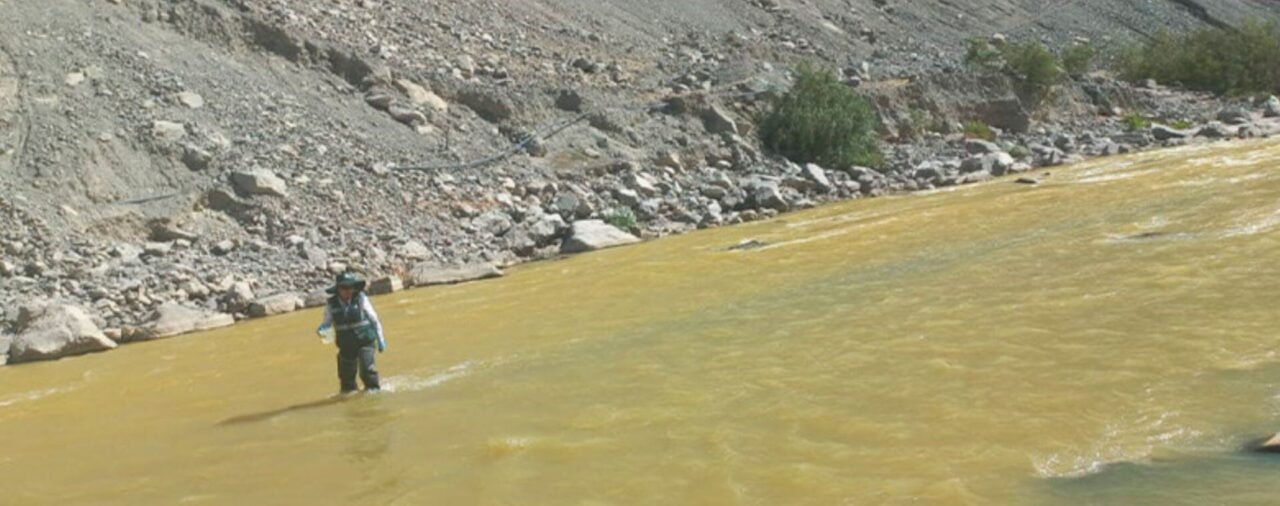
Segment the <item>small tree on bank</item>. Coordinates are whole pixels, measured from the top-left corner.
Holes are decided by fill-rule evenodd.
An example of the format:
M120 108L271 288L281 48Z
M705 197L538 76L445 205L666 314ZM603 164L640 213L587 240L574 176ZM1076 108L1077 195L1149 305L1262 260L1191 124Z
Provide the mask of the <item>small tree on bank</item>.
M798 66L794 85L788 92L775 98L759 121L761 138L765 148L798 163L815 163L823 166L842 170L855 165L878 166L883 162L877 141L875 112L867 101L841 82L833 72L806 65Z

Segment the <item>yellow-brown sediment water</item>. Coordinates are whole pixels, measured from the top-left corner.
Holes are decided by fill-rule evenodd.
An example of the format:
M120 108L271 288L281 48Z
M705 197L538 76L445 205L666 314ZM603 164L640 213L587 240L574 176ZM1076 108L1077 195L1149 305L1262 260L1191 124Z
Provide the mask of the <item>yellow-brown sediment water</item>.
M0 470L5 504L478 504L482 505L735 504L1267 504L1280 497L1280 461L1239 451L1244 442L1280 429L1280 143L1262 141L1168 150L1056 169L1036 187L1005 180L937 192L838 204L749 225L707 231L515 269L504 279L376 297L391 346L379 359L388 392L335 401L334 352L312 336L320 314L310 311L69 360L0 369ZM762 249L726 251L745 238L764 242Z

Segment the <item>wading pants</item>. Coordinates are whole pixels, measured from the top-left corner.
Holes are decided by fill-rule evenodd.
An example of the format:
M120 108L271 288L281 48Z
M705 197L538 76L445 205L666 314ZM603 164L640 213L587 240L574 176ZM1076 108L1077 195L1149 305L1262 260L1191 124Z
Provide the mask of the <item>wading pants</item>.
M361 382L366 390L380 390L378 374L375 367L375 346L364 346L351 348L340 348L337 357L337 365L341 388L344 393L357 390L356 376L358 371Z

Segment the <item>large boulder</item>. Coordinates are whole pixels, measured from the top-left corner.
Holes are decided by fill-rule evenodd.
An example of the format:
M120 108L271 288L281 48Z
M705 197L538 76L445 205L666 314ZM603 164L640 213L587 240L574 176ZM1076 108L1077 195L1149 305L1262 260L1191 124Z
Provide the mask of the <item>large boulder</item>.
M1156 124L1151 126L1150 133L1157 141L1162 141L1174 139L1182 139L1190 136L1191 132L1174 128L1163 124Z
M425 87L406 79L397 79L394 84L409 98L409 101L415 106L424 106L437 113L444 113L448 111L448 103L443 99Z
M502 276L504 274L497 266L486 263L457 266L442 265L430 262L419 264L412 268L409 274L409 280L413 286L427 286L447 284L453 284Z
M292 293L280 293L255 300L249 305L248 310L249 315L253 317L263 317L276 315L291 312L303 307L304 302L298 294Z
M832 190L833 186L824 169L816 164L808 163L802 169L802 174L817 187L817 189L823 192L828 192Z
M978 173L985 173L997 176L1002 176L1008 173L1013 166L1015 161L1010 154L1003 152L997 152L972 157L963 161L960 167L960 172L965 174Z
M971 139L973 138L964 140L964 147L968 153L977 155L997 153L1003 151L995 143L981 139Z
M511 119L515 113L515 108L511 101L505 96L492 91L477 89L470 89L459 94L456 100L471 109L484 120L494 123L499 123Z
M118 345L106 336L83 310L76 306L64 304L23 306L19 311L19 333L13 337L8 354L8 361L13 363L55 359L63 357L113 349Z
M429 248L419 241L411 240L394 249L394 254L399 257L411 260L422 260L431 257L431 252Z
M332 295L328 293L326 288L318 288L306 294L303 300L303 307L306 308L318 307L326 304L331 296Z
M403 282L398 276L392 275L388 275L374 280L370 282L366 290L369 295L378 295L387 294L403 290L404 286Z
M149 340L170 337L188 333L214 329L229 326L235 323L234 317L228 314L192 308L171 301L157 308L143 332L139 333L135 339L140 340Z
M705 128L709 133L718 134L735 134L739 133L738 126L736 122L730 114L718 105L712 105L702 112L701 117Z
M236 188L247 194L254 195L260 195L287 196L287 186L284 180L269 171L260 169L248 171L239 171L232 174L231 179Z
M1239 107L1228 107L1219 111L1216 117L1217 120L1229 125L1239 125L1249 123L1253 120L1251 113L1246 109Z
M1280 117L1280 99L1275 96L1271 96L1263 103L1263 109L1264 117L1271 118Z
M637 243L639 239L634 236L600 220L581 220L573 223L570 236L565 240L561 248L562 253L578 253Z

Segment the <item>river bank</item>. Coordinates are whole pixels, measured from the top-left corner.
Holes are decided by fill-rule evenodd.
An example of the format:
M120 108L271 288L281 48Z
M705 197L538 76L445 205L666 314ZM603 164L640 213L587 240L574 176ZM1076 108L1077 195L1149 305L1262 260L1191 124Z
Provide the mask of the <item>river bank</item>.
M755 175L753 183L709 179L700 181L704 195L710 189L743 188L747 202L744 210L732 211L728 219L688 222L689 227L642 233L648 240L692 230L772 218L787 212L843 200L899 194L996 180L1033 186L1051 175L1051 168L1092 158L1157 148L1253 137L1268 137L1280 131L1280 121L1265 102L1256 112L1236 107L1224 109L1215 121L1180 129L1157 124L1145 132L1107 133L1105 123L1090 129L1078 137L1063 133L1038 138L1045 144L1031 142L1029 159L1016 159L1001 146L1014 145L1011 138L998 137L993 141L953 136L935 141L892 146L895 159L923 158L905 178L890 178L868 168L834 173L812 164L802 167L784 162L784 176ZM322 304L326 297L322 284L307 292L281 291L257 298L253 294L262 288L227 277L222 282L226 287L210 287L209 292L224 291L223 307L239 308L230 314L167 299L143 319L121 327L100 328L102 319L73 302L55 300L22 305L17 310L16 337L0 336L0 356L13 357L8 362L45 360L116 348L120 344L153 340L228 326L242 319L274 316ZM417 287L468 282L502 276L502 268L519 263L639 243L632 230L623 230L598 219L565 220L556 214L543 214L534 226L546 229L547 238L559 238L553 250L496 264L443 265L435 262L420 263L402 274L388 274L371 278L370 293L377 295ZM653 178L643 172L629 172L609 190L615 195L659 193L658 186L676 178ZM349 267L328 265L328 272L339 272ZM949 158L941 152L962 151L963 155ZM1013 137L1022 143L1036 135ZM158 255L148 249L137 256Z

